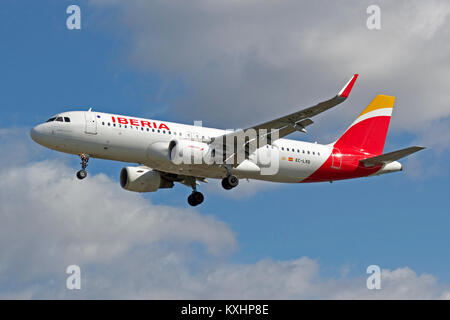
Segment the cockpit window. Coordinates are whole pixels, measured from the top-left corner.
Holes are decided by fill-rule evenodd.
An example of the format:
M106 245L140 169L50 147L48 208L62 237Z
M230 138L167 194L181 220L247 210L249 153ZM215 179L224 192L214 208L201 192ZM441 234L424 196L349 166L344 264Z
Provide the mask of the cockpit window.
M70 122L70 118L68 117L64 117L64 121L66 122Z
M53 117L48 120L45 122L51 122L55 120L56 118L57 117Z
M63 122L63 118L61 117L57 117L55 121Z

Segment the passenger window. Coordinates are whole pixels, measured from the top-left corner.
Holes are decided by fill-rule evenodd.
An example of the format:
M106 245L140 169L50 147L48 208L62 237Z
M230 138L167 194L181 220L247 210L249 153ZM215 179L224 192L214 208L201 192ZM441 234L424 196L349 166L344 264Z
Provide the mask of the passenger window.
M307 154L310 154L310 151L307 151Z
M56 121L63 122L63 118L62 117L58 117L57 116Z
M284 147L280 148L283 150L281 151L284 151Z
M64 117L64 121L66 122L70 122L70 118L68 117Z

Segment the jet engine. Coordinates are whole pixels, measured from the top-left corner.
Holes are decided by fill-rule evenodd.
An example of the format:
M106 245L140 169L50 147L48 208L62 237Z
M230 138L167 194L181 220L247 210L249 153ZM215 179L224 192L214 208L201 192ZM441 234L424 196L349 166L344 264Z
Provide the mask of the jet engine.
M146 167L124 167L120 173L120 183L121 187L127 190L137 192L154 192L161 188L172 188L174 183L171 181L167 180L162 177L160 172L151 169Z
M214 151L210 150L210 146L208 144L196 141L186 140L172 140L169 145L169 157L171 161L175 164L196 164L209 163L213 159L214 155Z

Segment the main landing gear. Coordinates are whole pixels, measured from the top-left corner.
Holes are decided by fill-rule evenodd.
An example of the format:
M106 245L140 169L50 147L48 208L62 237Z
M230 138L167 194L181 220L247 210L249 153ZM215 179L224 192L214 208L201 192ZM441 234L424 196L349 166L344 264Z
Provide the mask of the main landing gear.
M188 185L190 184L193 190L193 191L190 196L189 194L188 200L187 198L188 202L191 206L196 206L200 204L204 201L204 197L202 193L197 191L196 186L196 182L195 177ZM236 187L239 183L239 179L235 176L230 174L226 176L226 177L222 179L222 185L224 189L229 190Z
M236 187L239 183L239 179L236 176L232 175L228 175L228 176L222 179L222 186L224 189L229 190Z
M239 183L239 179L234 175L233 176L231 166L227 165L222 165L222 166L226 171L226 177L222 179L222 187L227 190L233 189L233 188L237 187Z
M86 168L88 164L89 159L89 155L85 154L81 154L80 156L81 162L81 170L77 172L76 177L81 180L87 177L87 173Z

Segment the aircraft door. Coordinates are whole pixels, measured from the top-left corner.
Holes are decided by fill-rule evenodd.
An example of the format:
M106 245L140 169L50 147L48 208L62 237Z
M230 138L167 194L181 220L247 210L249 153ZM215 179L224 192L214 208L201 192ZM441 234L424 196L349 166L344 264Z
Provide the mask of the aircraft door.
M342 159L342 155L339 149L335 148L333 148L332 155L332 161L331 168L336 169L341 169Z
M85 133L90 134L97 134L97 121L96 116L94 112L89 111L84 113L85 115L85 122L86 120L85 129Z

